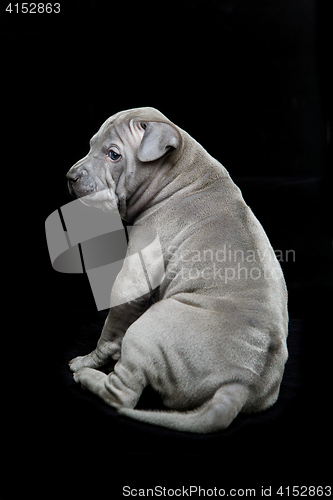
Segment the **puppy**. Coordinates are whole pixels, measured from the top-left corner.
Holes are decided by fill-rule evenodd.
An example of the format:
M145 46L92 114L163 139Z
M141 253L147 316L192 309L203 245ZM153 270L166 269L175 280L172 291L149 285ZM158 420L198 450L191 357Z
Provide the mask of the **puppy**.
M202 146L158 111L152 108L138 108L118 113L108 119L92 139L90 153L72 167L67 174L70 191L87 203L108 211L119 210L120 216L133 224L124 265L112 288L110 310L96 348L92 353L74 359L69 363L76 381L128 417L177 430L200 433L216 432L227 428L239 412L258 412L271 406L277 399L287 357L286 341L288 329L287 292L282 272L266 234L224 167L206 152ZM166 411L147 411L134 409L143 390L148 384L161 395ZM118 360L109 376L97 370L112 359ZM153 305L147 309L149 299L153 300Z

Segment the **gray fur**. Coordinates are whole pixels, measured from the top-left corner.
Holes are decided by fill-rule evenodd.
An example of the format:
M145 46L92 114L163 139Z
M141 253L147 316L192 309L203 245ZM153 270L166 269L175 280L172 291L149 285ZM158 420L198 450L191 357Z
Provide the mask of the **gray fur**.
M76 358L70 362L75 381L96 394L124 415L146 422L188 432L208 433L225 429L240 412L258 412L271 406L277 399L287 356L286 340L288 328L287 293L284 278L267 236L224 167L207 153L194 139L153 108L139 108L118 113L107 120L93 139L91 152L68 172L71 189L78 197L92 194L95 205L109 211L116 202L122 218L133 223L126 259L112 289L110 310L96 349L86 356ZM159 286L147 292L134 255L145 250L145 237L155 231L163 254L165 274ZM161 396L168 411L138 411L135 407L146 385L152 386ZM160 271L158 253L153 248L145 260L149 277L157 276ZM97 370L112 358L118 360L112 373L107 375ZM114 162L106 155L111 144L122 157ZM137 289L139 299L127 299L129 289ZM146 311L147 302L152 295L154 304Z

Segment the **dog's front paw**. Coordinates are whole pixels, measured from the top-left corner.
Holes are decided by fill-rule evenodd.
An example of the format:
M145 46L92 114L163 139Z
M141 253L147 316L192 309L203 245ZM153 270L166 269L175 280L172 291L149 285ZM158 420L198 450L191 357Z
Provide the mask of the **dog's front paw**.
M93 351L93 352L85 356L79 356L71 360L69 363L70 370L73 372L77 372L79 370L83 368L98 368L102 366L106 363L96 355L95 351Z
M85 356L79 356L73 359L69 363L70 371L75 372L85 367L90 368L98 369L106 365L111 361L115 361L119 360L120 356L120 347L119 343L111 342L99 342L96 349L89 354Z

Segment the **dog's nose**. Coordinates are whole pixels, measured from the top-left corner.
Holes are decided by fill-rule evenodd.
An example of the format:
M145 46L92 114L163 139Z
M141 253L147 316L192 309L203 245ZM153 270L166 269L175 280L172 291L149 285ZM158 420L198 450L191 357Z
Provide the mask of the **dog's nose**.
M76 169L72 171L70 170L66 175L67 179L73 184L81 177L82 177L89 174L87 172L85 169Z
M66 176L69 181L71 184L75 184L76 181L80 179L80 177L85 177L83 176L88 175L88 173L84 168L82 169L78 168L72 171L71 172L72 168L69 172L67 172Z
M74 183L79 179L79 174L78 176L77 172L73 172L73 173L68 172L66 175L66 176L68 180L69 181L73 184Z
M71 195L78 197L86 196L96 191L96 184L93 178L83 165L82 166L78 165L71 168L66 174L67 180L68 189Z

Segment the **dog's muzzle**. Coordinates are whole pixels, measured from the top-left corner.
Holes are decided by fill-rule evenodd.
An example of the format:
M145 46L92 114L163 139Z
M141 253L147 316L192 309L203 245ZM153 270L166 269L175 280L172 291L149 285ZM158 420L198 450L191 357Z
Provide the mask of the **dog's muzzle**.
M73 171L74 172L69 171L66 176L68 180L68 188L71 195L80 198L86 196L95 192L97 187L94 180L88 173L85 169L77 169Z

